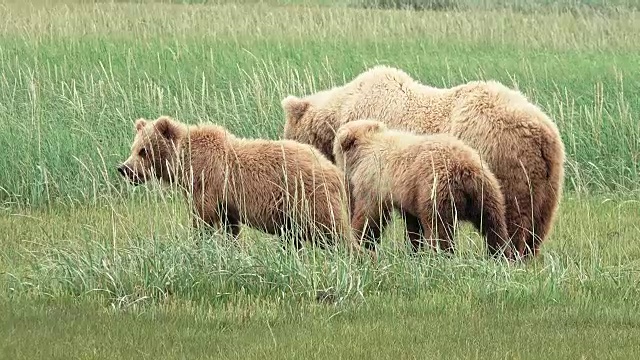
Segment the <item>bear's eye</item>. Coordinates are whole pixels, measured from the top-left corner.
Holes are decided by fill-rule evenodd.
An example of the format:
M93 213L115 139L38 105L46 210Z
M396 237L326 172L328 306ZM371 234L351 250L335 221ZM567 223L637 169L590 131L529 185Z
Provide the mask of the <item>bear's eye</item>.
M146 149L145 148L141 148L143 149L140 149L139 154L140 157L145 157L147 152L146 153Z

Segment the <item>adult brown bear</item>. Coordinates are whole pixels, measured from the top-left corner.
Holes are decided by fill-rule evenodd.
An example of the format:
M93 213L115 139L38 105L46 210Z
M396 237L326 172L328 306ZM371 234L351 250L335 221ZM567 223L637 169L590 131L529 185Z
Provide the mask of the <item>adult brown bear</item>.
M550 233L561 197L564 178L564 148L557 127L541 109L531 103L519 92L493 81L476 81L446 89L431 87L419 83L401 70L384 66L377 66L361 74L347 84L300 98L290 95L281 102L287 117L284 132L286 138L313 145L331 159L335 131L346 122L366 118L374 118L394 128L426 134L446 133L457 137L476 150L498 179L505 198L508 234L522 257L537 255L541 243Z

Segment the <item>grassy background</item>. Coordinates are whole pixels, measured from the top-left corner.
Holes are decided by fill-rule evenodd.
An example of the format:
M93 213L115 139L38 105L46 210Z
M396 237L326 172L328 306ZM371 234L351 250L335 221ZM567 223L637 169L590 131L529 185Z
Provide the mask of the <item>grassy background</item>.
M640 253L639 237L640 83L636 75L640 64L640 16L633 1L564 1L552 6L541 0L518 1L507 7L500 1L464 0L429 11L374 10L359 1L317 2L313 6L300 1L133 2L53 1L30 2L6 1L0 4L4 21L0 26L0 237L0 327L0 358L91 357L313 357L574 358L634 358L639 337ZM130 188L116 175L115 165L127 157L135 118L168 114L186 122L214 121L243 136L279 138L284 118L279 103L288 94L300 95L345 82L375 63L401 67L424 83L444 87L479 78L496 79L518 88L548 112L560 128L568 155L566 193L555 229L540 258L526 265L506 266L483 259L481 239L466 225L457 236L462 252L451 260L435 254L408 257L397 225L387 234L379 265L359 262L345 256L307 249L301 255L282 252L277 239L245 230L240 247L231 246L221 237L192 232L183 200L154 186ZM318 290L334 294L329 304L316 302Z
M414 12L269 5L219 5L110 4L70 5L57 4L44 6L6 5L8 21L0 31L0 147L7 150L0 161L0 200L37 204L48 203L57 199L87 201L101 194L113 198L112 189L122 194L122 184L113 167L125 157L132 134L132 118L168 114L188 122L213 121L223 123L239 135L278 138L284 118L278 102L288 94L302 94L344 82L370 66L387 63L404 69L421 81L436 86L449 86L473 79L492 78L517 87L547 111L559 125L568 152L567 189L582 191L631 191L637 189L640 142L638 120L640 84L633 75L640 65L637 47L640 35L639 15L633 10L614 15L557 13L530 15L506 10L483 12Z

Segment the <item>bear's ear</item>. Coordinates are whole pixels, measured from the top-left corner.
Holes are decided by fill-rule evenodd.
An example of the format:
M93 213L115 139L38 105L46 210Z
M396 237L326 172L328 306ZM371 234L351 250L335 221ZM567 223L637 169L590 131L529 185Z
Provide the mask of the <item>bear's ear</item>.
M293 121L298 121L304 115L308 108L310 104L308 101L291 95L290 95L282 100L281 105L285 112L289 117Z
M179 129L176 123L170 118L166 116L162 116L156 120L154 125L156 129L165 139L169 140L173 140L177 137Z
M137 132L141 131L146 125L147 124L145 119L141 118L140 118L135 121L135 128Z
M338 140L340 143L340 148L341 148L343 152L349 151L355 144L356 140L356 135L351 131L340 131L337 135Z
M375 121L374 124L375 125L371 128L371 132L378 132L385 131L388 129L385 123L383 123L379 121Z

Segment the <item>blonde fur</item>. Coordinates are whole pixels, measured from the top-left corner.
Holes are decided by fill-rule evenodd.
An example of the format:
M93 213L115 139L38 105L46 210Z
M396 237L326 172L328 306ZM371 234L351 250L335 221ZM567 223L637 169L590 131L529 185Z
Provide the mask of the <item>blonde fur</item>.
M364 118L375 118L393 128L427 134L445 133L455 136L476 150L498 178L505 198L508 232L520 255L524 257L537 254L541 243L550 233L561 197L564 178L564 147L556 125L536 106L532 104L520 93L494 81L476 81L446 89L431 87L418 83L403 71L385 66L377 66L357 76L349 83L302 98L289 96L282 102L286 115L285 138L313 145L331 158L335 130L347 122Z
M440 249L453 251L453 232L455 219L472 222L486 237L490 255L502 253L510 259L512 251L508 245L505 218L504 199L497 180L475 151L456 138L446 134L420 136L407 132L388 129L385 124L372 120L356 120L339 127L334 143L333 152L337 165L346 173L353 202L352 225L358 238L366 237L368 241L378 242L393 209L399 210L405 219L409 239L415 251L421 247L423 235L434 247L436 238Z

